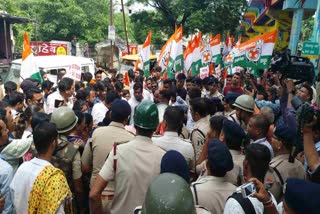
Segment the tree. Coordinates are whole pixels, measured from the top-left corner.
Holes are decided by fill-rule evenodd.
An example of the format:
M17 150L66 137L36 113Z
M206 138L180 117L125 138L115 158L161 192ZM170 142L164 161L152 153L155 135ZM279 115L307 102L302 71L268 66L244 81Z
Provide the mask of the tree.
M302 41L307 41L311 39L313 31L314 24L314 20L315 21L313 16L311 16L311 17L305 20L303 20L302 25L301 33L301 37L300 37Z
M240 24L240 21L248 5L246 0L235 0L231 1L227 0L174 0L176 1L168 0L130 0L128 4L132 4L137 2L154 7L155 9L156 16L160 16L165 21L165 25L161 27L170 27L170 30L164 33L172 33L177 25L183 24L184 28L184 34L194 33L196 28L197 29L205 33L211 32L216 33L224 33L228 31L234 33ZM144 24L150 25L153 24L149 22Z
M124 28L123 17L122 13L115 13L113 19L114 17L114 25L116 29L116 35L124 40L126 39L125 31ZM132 29L133 29L133 23L131 22L131 18L126 14L125 13L126 18L125 16L126 21L128 37L131 44L136 43Z
M166 23L163 21L162 16L159 16L156 11L144 11L136 13L135 13L131 16L131 20L133 24L132 30L134 37L138 44L143 44L147 36L148 31L151 30L152 32L152 44L158 44L162 45L164 41L166 38L163 34L162 32L167 32L172 29L171 28L166 26Z
M71 41L75 35L81 43L86 42L92 45L107 38L109 21L109 2L105 0L96 0L92 1L86 0L35 0L6 0L10 2L11 13L17 15L34 19L35 22L27 25L16 25L14 32L19 38L18 44L21 45L20 38L22 39L23 31L28 31L32 40L45 41L58 40L67 41ZM122 17L115 14L115 25L120 35L124 40L123 25L121 18ZM128 29L130 33L131 26L130 19L127 15ZM131 34L129 34L130 39Z

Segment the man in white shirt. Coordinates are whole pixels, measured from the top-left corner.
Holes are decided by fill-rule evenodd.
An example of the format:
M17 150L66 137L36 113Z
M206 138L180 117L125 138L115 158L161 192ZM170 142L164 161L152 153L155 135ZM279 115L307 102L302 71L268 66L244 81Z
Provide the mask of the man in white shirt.
M130 125L134 124L133 123L133 116L135 111L135 107L144 99L143 92L143 84L140 82L138 82L134 84L133 89L133 95L128 102L131 107Z
M267 147L259 144L250 144L246 149L245 155L245 159L243 162L244 174L245 182L249 182L251 178L256 178L262 183L264 183L264 179L267 171L269 168L269 163L271 159L270 153ZM235 192L226 202L224 210L224 214L240 214L251 213L246 209L250 206L246 206L246 208L242 207L239 200L250 200L245 203L251 204L252 210L257 214L263 214L266 208L272 204L276 205L277 203L273 196L269 191L270 199L264 202L260 202L257 198L250 196L244 199L241 194L241 189L242 188L238 187Z
M115 99L121 99L121 98L118 93L114 91L111 91L107 93L104 101L94 104L91 114L93 118L93 125L96 126L97 126L99 122L102 122L106 115L106 114L111 107L112 104Z
M24 104L24 97L22 93L18 92L14 92L10 94L9 99L9 105L11 109L11 114L13 118L13 120L15 120L23 110Z
M65 177L62 171L54 167L50 162L53 154L57 146L58 140L58 133L55 125L48 122L42 122L34 129L33 136L35 146L39 155L39 158L34 158L30 161L24 162L18 169L10 185L10 189L15 210L19 213L26 213L30 212L32 213L37 209L39 213L43 213L44 211L58 213L64 213L65 203L66 201L71 199L71 192ZM64 198L51 198L48 200L43 200L48 192L51 192L50 197L60 197L62 194ZM53 172L53 174L46 179L46 174ZM59 188L52 188L52 185L59 186ZM51 178L56 180L54 182L49 180ZM53 206L45 207L44 204ZM38 189L39 185L42 189ZM51 188L49 190L45 187ZM31 203L37 201L37 203Z
M164 129L164 136L160 137L153 137L152 139L153 143L159 146L166 151L173 150L180 152L183 155L187 162L190 170L194 170L195 163L195 159L194 150L192 145L190 141L184 140L179 137L178 134L179 129L181 129L183 121L182 122L183 116L181 112L178 108L179 107L170 106L166 108L163 119L162 125Z
M47 114L48 114L52 113L54 109L59 107L62 106L67 106L71 108L72 110L73 106L73 102L72 98L74 94L75 90L75 84L74 80L68 77L63 77L58 84L58 90L55 92L49 95L47 99L47 105L45 109Z
M248 134L251 139L251 143L255 143L260 144L265 146L269 149L271 157L272 158L274 157L274 153L271 145L266 138L269 128L269 122L265 116L261 115L253 115L255 116L251 117L247 125L247 130Z

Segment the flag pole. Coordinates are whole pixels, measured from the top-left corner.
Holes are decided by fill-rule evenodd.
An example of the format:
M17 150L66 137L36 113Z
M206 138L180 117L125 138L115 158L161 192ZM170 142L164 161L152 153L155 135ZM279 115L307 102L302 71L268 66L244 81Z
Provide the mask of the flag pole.
M127 48L128 54L131 54L129 48L128 35L126 21L125 15L124 8L123 0L121 0L122 13L123 15L124 28L126 39Z
M113 0L110 0L110 24L108 25L113 26ZM113 46L113 42L110 38L111 49L110 64L110 68L113 68L113 51L114 53Z

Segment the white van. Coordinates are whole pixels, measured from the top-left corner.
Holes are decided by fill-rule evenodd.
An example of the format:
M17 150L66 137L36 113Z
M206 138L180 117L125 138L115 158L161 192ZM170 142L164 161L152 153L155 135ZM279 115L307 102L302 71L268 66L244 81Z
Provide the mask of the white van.
M57 81L57 75L60 70L64 69L68 72L72 65L77 65L81 66L81 73L90 72L94 77L95 67L94 60L90 58L79 57L71 56L59 56L35 56L37 67L38 65L39 69L47 73L47 77L51 82L56 83ZM17 59L12 62L9 72L5 78L3 76L3 82L12 81L18 84L19 82L21 67L22 59Z

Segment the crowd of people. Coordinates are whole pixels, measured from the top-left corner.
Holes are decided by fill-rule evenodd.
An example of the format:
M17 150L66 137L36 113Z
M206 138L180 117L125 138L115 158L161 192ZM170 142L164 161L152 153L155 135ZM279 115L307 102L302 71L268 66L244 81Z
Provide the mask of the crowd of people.
M283 78L279 72L263 71L258 79L244 70L222 78L211 75L202 79L198 77L189 77L182 73L177 74L175 79L163 79L161 67L157 66L150 71L150 76L145 77L144 72L130 70L124 75L113 69L97 68L95 74L83 73L81 82L65 76L65 69L59 72L56 84L47 79L46 73L42 72L43 81L26 79L18 85L10 80L4 84L4 95L0 104L0 213L113 213L117 214L134 213L231 213L320 213L320 161L320 116L318 109L320 105L320 68L317 80L312 83ZM296 105L298 99L301 105Z

